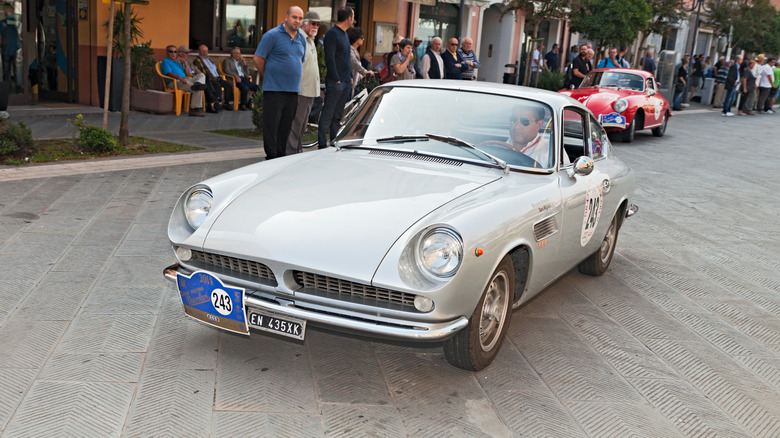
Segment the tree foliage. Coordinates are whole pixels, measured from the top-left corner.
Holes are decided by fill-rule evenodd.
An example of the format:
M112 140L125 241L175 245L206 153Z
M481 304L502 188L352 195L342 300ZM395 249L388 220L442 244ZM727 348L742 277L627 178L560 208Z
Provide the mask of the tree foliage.
M731 1L710 1L708 7L712 9L709 18L711 24L720 35L728 35L732 28L732 47L742 49L749 52L766 52L775 53L780 51L780 41L777 36L780 24L778 20L778 12L768 0L735 0Z
M635 40L639 32L647 27L647 23L653 19L653 10L649 2L645 0L581 0L574 5L569 16L572 31L581 33L592 40L598 41L600 47L626 45Z
M648 2L652 9L652 19L646 23L646 27L639 29L647 34L652 33L663 35L667 34L670 30L676 26L677 22L685 18L685 13L683 7L684 3L683 0L649 0Z
M504 14L514 11L521 11L525 13L526 25L533 28L532 38L537 38L539 25L543 22L554 19L566 18L574 0L543 0L539 1L527 0L510 0L507 4Z

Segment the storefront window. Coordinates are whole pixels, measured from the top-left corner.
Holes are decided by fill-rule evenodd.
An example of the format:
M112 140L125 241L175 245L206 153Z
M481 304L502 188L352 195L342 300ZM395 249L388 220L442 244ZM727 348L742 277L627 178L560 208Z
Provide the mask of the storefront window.
M431 6L421 5L420 10L418 28L418 36L427 42L436 36L441 37L445 42L450 38L460 38L457 34L457 25L459 6L450 4L437 2L437 6Z
M225 7L225 15L226 21L225 25L227 42L227 47L255 48L258 43L258 17L258 13L257 0L227 0Z

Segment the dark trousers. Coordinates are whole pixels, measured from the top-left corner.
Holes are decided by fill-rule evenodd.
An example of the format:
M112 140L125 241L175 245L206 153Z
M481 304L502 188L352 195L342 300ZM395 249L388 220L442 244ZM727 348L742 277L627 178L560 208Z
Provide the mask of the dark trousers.
M10 81L12 73L13 71L15 77L15 63L16 55L2 55L3 67L3 81Z
M318 147L321 149L327 147L327 135L329 132L331 141L335 138L340 128L340 122L343 115L344 107L349 99L351 92L351 83L347 83L343 82L339 83L328 81L326 87L325 99L318 127Z
M759 87L758 99L757 106L757 110L761 111L765 111L770 108L768 106L771 88L765 87Z
M207 104L222 103L227 103L233 99L233 87L231 82L219 78L215 79L210 79L207 74L206 79L206 88L204 92Z
M731 111L731 107L734 101L736 91L736 87L734 87L730 89L727 89L726 94L726 96L723 103L723 114L725 114Z
M267 160L285 156L286 154L286 144L291 131L292 123L296 113L298 101L298 93L290 92L269 92L263 93L263 143Z
M246 105L248 100L248 95L249 91L253 92L258 90L260 86L248 80L245 76L240 83L235 84L239 88L240 94L240 98L239 105Z

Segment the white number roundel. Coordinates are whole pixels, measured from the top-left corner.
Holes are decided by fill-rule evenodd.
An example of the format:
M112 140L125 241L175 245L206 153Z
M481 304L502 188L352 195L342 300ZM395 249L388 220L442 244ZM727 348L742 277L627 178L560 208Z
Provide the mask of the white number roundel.
M582 228L581 235L581 246L585 246L591 239L598 224L602 209L603 193L600 185L590 177L587 181L587 189L585 199L585 205Z
M228 315L232 312L233 306L232 300L228 293L221 289L213 289L211 296L211 301L215 310L220 314L224 316Z

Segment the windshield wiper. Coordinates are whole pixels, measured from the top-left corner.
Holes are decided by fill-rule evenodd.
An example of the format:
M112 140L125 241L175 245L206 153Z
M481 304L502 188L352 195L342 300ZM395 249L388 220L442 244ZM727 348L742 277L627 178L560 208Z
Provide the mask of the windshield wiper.
M429 140L428 136L424 135L395 135L397 136L379 138L375 140L377 144L378 143L406 142L410 142L427 141Z
M449 144L464 147L475 150L485 155L490 158L504 171L508 171L507 163L503 160L492 155L478 148L472 144L464 140L455 137L449 136L445 136L434 134L428 133L424 135L428 138Z

